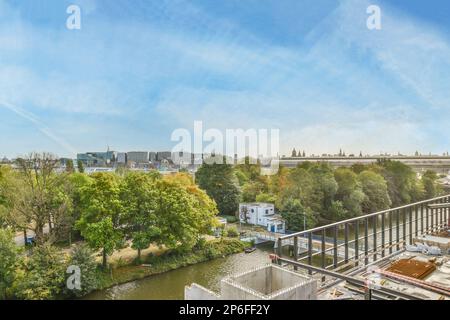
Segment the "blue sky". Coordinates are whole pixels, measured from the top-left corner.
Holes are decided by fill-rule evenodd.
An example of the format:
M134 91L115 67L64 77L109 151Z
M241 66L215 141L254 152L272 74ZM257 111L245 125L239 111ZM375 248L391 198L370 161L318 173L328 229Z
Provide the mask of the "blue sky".
M32 151L50 151L62 156L74 156L76 152L105 150L107 145L118 151L171 149L176 143L170 141L171 132L178 128L192 129L194 120L202 120L205 128L231 129L238 128L279 128L281 153L288 154L293 146L309 153L335 152L341 148L350 153L404 152L442 153L449 150L450 96L450 1L282 0L225 0L132 0L0 0L0 156L12 157ZM380 5L382 15L382 29L375 31L366 29L367 7L371 4ZM81 30L68 30L65 26L68 15L65 10L71 3L81 6Z

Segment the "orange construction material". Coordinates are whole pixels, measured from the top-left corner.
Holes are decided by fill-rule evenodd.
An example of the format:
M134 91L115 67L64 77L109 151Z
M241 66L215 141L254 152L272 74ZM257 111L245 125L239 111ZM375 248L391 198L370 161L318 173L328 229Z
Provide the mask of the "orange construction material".
M411 259L400 259L389 266L386 270L387 271L417 279L423 279L435 270L436 270L436 266L430 262L425 262L417 260Z

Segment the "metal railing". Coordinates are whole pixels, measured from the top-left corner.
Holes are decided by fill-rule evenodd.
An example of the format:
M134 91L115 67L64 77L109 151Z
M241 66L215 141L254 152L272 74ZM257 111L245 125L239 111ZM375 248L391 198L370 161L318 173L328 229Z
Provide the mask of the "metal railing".
M306 269L311 275L316 269L307 267L312 266L324 270L330 270L343 273L347 271L366 266L402 250L408 244L413 244L414 239L423 235L436 233L447 228L449 223L450 201L450 194L431 199L346 220L283 236L277 239L276 251L279 264L284 263L291 264L296 271L299 267Z

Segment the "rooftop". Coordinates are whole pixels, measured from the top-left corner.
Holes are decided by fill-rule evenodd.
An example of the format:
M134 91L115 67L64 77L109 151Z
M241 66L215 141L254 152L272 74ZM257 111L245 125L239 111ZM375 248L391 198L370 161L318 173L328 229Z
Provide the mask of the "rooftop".
M379 262L361 271L354 275L355 278L370 282L370 287L374 289L388 289L408 295L417 299L434 300L450 300L450 258L448 254L439 257L426 255L422 253L410 252L405 251L387 260ZM327 300L361 300L365 299L365 292L358 287L347 281L340 281L333 285L319 290L318 299ZM388 297L376 294L371 298L376 299L384 299Z

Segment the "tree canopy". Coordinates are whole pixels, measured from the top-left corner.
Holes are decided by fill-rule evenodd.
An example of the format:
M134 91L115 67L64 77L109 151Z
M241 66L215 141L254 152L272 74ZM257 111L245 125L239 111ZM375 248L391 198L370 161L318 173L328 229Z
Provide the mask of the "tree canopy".
M233 167L228 164L219 164L215 163L211 164L204 163L198 170L196 173L196 181L200 188L206 191L206 192L216 203L220 215L234 215L237 211L240 200L240 190L236 176Z

